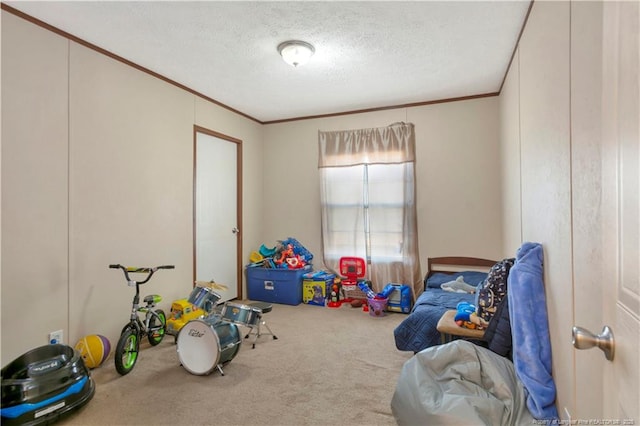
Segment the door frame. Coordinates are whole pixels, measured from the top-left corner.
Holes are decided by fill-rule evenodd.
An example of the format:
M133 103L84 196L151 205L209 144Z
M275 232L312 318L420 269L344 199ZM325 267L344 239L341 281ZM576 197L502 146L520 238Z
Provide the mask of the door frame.
M242 140L233 137L219 132L196 125L194 125L193 130L193 216L193 245L192 252L193 256L192 269L193 284L195 287L196 273L196 203L197 184L196 180L197 166L197 134L200 133L214 137L236 144L236 225L239 231L236 235L237 237L236 261L237 291L238 299L243 299L243 267L242 260L243 244L242 231L243 227L242 220L243 215L242 210L242 176L243 172L242 167Z

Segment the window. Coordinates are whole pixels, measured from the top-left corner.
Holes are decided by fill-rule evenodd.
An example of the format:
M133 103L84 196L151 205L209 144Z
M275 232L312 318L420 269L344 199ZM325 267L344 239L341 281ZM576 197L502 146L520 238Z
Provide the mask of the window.
M418 250L415 196L415 140L413 124L397 123L384 128L347 131L319 132L319 167L321 191L323 263L331 270L338 272L340 258L353 256L367 259L367 277L372 280L374 290L379 291L389 282L409 284L417 294L422 291Z
M367 263L378 262L403 262L404 218L405 207L413 207L413 181L410 192L405 190L406 179L413 180L412 166L409 162L401 164L368 164L345 167L323 168L325 197L323 206L326 210L327 225L324 235L325 257L337 262L341 256L351 256L357 253L366 259ZM409 198L405 199L408 192Z

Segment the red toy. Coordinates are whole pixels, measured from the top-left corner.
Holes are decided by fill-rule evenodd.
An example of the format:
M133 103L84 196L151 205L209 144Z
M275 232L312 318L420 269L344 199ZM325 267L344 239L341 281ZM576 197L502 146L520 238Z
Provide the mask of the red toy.
M342 281L342 289L345 296L343 300L344 303L350 303L355 298L350 297L353 291L358 290L358 281L365 276L366 270L366 265L364 259L356 257L342 257L340 260L340 274L344 277Z
M328 307L335 308L340 307L343 301L340 298L341 283L339 279L336 279L330 290L329 301L327 304Z
M342 276L339 282L334 283L330 290L330 297L327 307L339 307L344 303L351 303L360 300L366 302L366 296L362 297L353 297L355 293L362 294L362 290L360 290L358 284L365 275L366 269L366 264L364 259L356 257L341 257L339 264L339 274ZM368 311L368 304L362 303L363 310Z
M303 268L306 264L305 260L301 256L294 253L293 246L292 244L288 244L288 245L274 255L273 260L277 267L285 267L285 266L289 269L299 269Z

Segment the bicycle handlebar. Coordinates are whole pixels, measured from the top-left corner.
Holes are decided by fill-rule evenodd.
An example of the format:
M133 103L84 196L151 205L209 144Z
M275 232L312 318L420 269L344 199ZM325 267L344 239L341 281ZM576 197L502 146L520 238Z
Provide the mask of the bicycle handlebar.
M110 264L108 268L115 269L121 269L123 272L128 283L129 282L134 282L137 284L143 284L149 281L152 276L157 270L162 269L175 269L175 265L165 265L154 267L126 267L120 264ZM134 281L129 277L129 273L147 273L148 275L144 280L140 281Z

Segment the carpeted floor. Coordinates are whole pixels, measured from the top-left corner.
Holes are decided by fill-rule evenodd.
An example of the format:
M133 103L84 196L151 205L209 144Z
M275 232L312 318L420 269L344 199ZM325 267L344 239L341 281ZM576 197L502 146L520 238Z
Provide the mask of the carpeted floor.
M159 346L154 347L144 344L134 370L124 377L116 372L112 354L104 364L91 372L96 384L96 395L85 407L60 423L64 425L268 425L395 425L390 403L402 366L413 354L395 349L393 330L407 315L389 312L385 317L373 317L359 309L346 305L339 308L326 308L301 304L297 306L274 304L273 309L263 317L278 339L274 340L268 335L261 336L254 350L245 339L239 351L224 368L224 377L217 370L207 376L193 375L180 365L173 337L168 335ZM239 325L240 339L250 330Z

